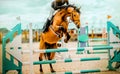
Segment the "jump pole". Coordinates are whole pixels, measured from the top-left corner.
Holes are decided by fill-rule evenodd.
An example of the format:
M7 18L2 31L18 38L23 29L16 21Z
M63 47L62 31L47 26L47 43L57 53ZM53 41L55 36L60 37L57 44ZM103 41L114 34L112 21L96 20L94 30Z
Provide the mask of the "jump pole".
M33 53L44 53L57 52L63 52L74 51L75 49L76 48L72 48L69 50L66 48L54 49L50 50L52 49L44 50L42 50L42 51L38 49L39 50L33 50L31 49L32 47L31 48L32 44L32 26L31 24L30 28L29 32L30 30L29 36L30 34L30 58L31 56L30 63L30 74L34 74L33 67L33 65L44 64L54 63L59 62L68 62L79 61L77 60L82 61L89 61L98 60L102 59L98 57L94 58L83 58L76 60L78 59L72 59L58 60L59 61L54 60L42 61L37 61L33 62L33 56L32 58ZM90 50L90 49L93 50L106 50L107 48L107 50L115 48L111 46L104 46L102 47L89 47L81 48L77 48L77 51ZM82 70L79 72L89 72L87 71L92 72L100 72L100 70L98 69L96 70ZM73 73L71 72L65 72L65 74L69 73ZM29 64L29 63L30 62L26 63Z
M14 70L18 71L18 74L22 74L22 69L21 54L21 46L20 48L21 44L21 40L20 36L21 37L20 33L21 35L21 23L17 24L13 29L12 27L12 30L5 35L2 40L2 73L5 74L10 70ZM14 34L16 34L17 32L17 36L16 36L14 40ZM14 62L15 59L17 62L17 66ZM5 46L10 46L8 48ZM19 38L20 38L20 40L18 40ZM6 41L10 40L9 41L9 42ZM9 55L9 57L6 56Z
M31 33L30 36L31 36L30 39L31 39L30 42L30 46L29 51L25 51L26 54L26 52L30 53L30 57L32 57L32 58L32 61L30 58L30 67L31 73L29 74L34 74L33 67L33 65L41 64L39 63L44 61L37 61L33 62L33 58L32 55L33 57L33 53L42 53L46 52L44 53L55 52L63 52L72 51L76 49L76 48L71 48L71 50L69 50L66 48L61 48L60 50L58 49L48 50L44 51L36 50L32 50L31 46L32 48L32 28L30 32ZM77 60L82 61L90 61L91 59L91 61L95 60L99 60L103 58L96 57L94 58L83 58L77 59L79 58L75 59L71 59L59 60L58 61L54 60L47 60L49 61L53 61L49 63L51 63L54 62L52 63L57 62L59 61L60 63L60 61L64 62L62 61L66 62L79 61ZM120 48L118 47L107 46L103 47L91 47L81 48L77 48L77 52L78 51L89 50L87 49L96 50L101 50L99 49L105 50L106 49L110 51L110 49L116 48ZM96 70L84 70L69 72L63 72L66 74L71 74L77 72L84 73L88 72L86 73L91 72L100 72L100 70L98 69L94 69ZM108 68L111 68L111 64L110 61L111 57L110 56L110 52L108 52L109 57L109 61ZM21 54L25 52L23 51L20 52ZM21 67L20 71L22 69ZM3 51L5 48L4 46L4 48ZM19 73L20 74L23 72ZM4 72L3 74L5 74ZM14 59L14 56L13 57ZM17 68L16 69L17 71Z
M32 28L32 23L30 23L29 26L29 44L30 56L29 58L30 62L30 74L34 74L33 65L33 50L32 52L33 48L32 50L33 41Z

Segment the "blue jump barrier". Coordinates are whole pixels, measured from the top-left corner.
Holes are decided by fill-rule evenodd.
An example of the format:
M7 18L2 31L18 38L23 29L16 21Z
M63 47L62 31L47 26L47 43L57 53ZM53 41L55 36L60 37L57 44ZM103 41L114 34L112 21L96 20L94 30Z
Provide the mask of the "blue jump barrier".
M22 33L21 28L21 24L17 24L12 30L3 37L2 42L2 74L6 74L9 70L17 70L18 72L18 74L22 74L22 61L21 63L18 59L17 62L18 60L18 65L15 65L14 63L14 59L17 59L12 55L10 53L10 60L6 57L7 55L6 56L7 52L6 50L7 50L6 44L7 46L8 40L10 44L14 39L15 34L20 35ZM20 48L22 47L18 47L18 50L22 49ZM13 50L12 46L10 49Z
M108 21L107 23L107 27L108 37L108 41L110 41L110 29L112 29L113 34L116 36L117 33L119 35L118 38L120 39L120 31L112 22ZM120 63L120 49L119 51L115 50L117 51L114 51L114 56L110 59L109 63L112 64L113 62L117 62ZM109 46L111 42L108 42Z
M102 41L106 40L107 42L107 39L105 38L99 38L89 39L88 32L88 26L84 26L86 27L81 27L78 31L78 39L77 37L78 41L78 45L77 43L78 47L89 47L91 45L89 44L92 40L93 41ZM84 51L80 52L82 51L78 52L77 53L77 54L81 54L86 53L90 54L90 53L94 54L92 53L96 54L107 53L107 51L103 51L99 52L101 51L97 52L91 52L88 50L86 51L82 52ZM102 44L98 45L92 45L92 47L106 46L109 46L106 44L104 45ZM89 42L89 41L90 41L90 42Z
M14 37L14 33L18 32L17 33L19 36L21 33L21 24L19 24L11 30L14 30L10 32L5 36L4 36L3 41L2 45L3 43L2 50L3 50L2 55L2 65L3 63L2 68L3 66L2 71L3 72L1 73L6 74L7 71L12 70L17 70L18 72L18 74L22 74L22 66L23 62L20 61L22 60L18 60L20 58L17 58L18 63L18 65L15 65L13 59L16 59L15 56L14 56L5 49L7 49L6 45L7 45L6 41L9 39L10 39L10 43L11 43ZM120 63L120 54L114 54L116 55L112 58L110 54L110 50L114 48L113 46L102 46L98 47L85 47L71 48L71 50L66 48L53 49L51 50L52 49L42 50L29 50L29 52L38 53L43 53L58 52L66 52L75 50L76 52L78 51L82 51L90 49L93 50L108 50L108 56L110 56L106 59L108 59L108 65L107 69L108 68L107 70L115 70L115 68L113 68L112 64L113 62L117 62L119 61ZM63 62L67 63L67 62L82 61L88 61L99 60L103 60L103 58L98 57L94 57L92 58L82 58L72 59L56 60L39 61L33 61L32 64L35 65L43 64L54 63ZM80 73L96 72L100 72L104 70L98 69L94 69L96 70L84 70L65 72L61 72L64 74L73 74L77 72ZM17 50L20 50L20 53L22 54L25 52L20 49L23 47L17 47ZM8 60L7 56L6 58L6 53L10 54L10 60ZM12 50L10 51L11 53L13 49L14 51L14 47L13 47L9 50ZM107 29L109 33L109 31L111 29ZM107 24L112 24L108 22ZM107 27L110 28L112 27Z
M87 47L88 45L88 26L84 26L86 27L81 27L78 31L78 47Z

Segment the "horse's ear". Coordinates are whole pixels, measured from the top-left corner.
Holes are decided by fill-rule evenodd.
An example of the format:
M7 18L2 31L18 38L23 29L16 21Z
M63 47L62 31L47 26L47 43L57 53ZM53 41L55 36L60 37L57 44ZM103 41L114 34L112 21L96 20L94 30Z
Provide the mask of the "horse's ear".
M76 9L79 10L81 9L81 5L79 8Z
M68 13L70 13L75 9L72 7L68 7L67 10Z
M77 8L76 7L76 11L80 13L80 11L81 7Z

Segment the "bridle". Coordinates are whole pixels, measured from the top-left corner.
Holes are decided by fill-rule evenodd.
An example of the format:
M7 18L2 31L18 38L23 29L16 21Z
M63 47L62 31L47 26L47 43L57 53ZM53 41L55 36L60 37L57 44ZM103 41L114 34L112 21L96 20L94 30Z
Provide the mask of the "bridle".
M79 20L75 20L74 17L73 11L70 13L72 18L70 18L72 19L67 22L72 23L73 20L74 23L75 21L79 22ZM72 21L71 21L71 20L72 20Z
M79 20L75 20L74 17L73 11L71 15L72 18L71 18L73 22L78 21L79 23Z

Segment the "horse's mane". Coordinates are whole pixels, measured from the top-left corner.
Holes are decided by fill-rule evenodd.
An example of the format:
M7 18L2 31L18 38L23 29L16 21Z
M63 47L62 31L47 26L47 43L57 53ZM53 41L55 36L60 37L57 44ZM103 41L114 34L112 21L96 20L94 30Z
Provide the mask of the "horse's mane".
M78 13L82 13L80 11L80 8L78 8L74 5L68 5L66 9L69 7L73 7Z
M48 31L48 29L51 24L51 22L54 16L53 15L51 20L47 19L47 20L44 25L42 31L43 29L43 33ZM70 7L73 7L80 15L80 9L78 8L74 5L67 5L65 8L66 9ZM63 8L62 8L57 12L61 11L61 9L65 9Z

